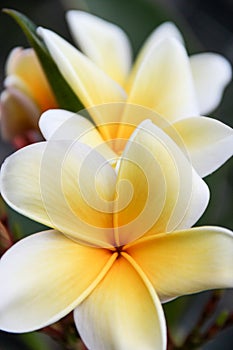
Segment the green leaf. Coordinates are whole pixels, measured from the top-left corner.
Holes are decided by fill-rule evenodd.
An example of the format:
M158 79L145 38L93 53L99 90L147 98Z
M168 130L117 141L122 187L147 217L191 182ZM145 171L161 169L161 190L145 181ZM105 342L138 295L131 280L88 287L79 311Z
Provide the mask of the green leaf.
M51 349L49 345L46 341L47 340L46 337L45 338L43 334L41 334L34 332L30 332L32 333L22 334L21 333L20 338L23 343L31 350L49 350Z
M37 28L35 24L29 19L26 16L15 10L9 9L2 10L9 15L15 20L22 30L26 36L28 41L31 46L35 51L38 57L47 78L50 84L60 108L68 110L73 112L77 112L85 108L84 106L68 84L61 74L52 58L47 49L42 39L38 35L36 31Z
M42 231L49 229L45 226L22 215L17 212L11 208L7 205L6 204L6 208L7 216L9 224L9 228L15 241L16 241L25 237L31 234Z

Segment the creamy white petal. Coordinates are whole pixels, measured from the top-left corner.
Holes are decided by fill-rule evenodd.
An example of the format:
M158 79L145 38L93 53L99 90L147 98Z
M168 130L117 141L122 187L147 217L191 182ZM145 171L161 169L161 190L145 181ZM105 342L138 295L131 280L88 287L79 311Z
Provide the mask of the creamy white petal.
M173 230L178 227L186 228L192 226L200 217L203 213L207 205L209 197L209 192L208 188L204 182L194 170L182 151L174 141L164 132L150 121L147 120L141 123L132 135L117 165L117 186L118 196L115 201L114 210L114 222L116 241L116 245L123 245L132 241L145 234L159 233Z
M115 258L109 251L96 248L86 247L78 244L56 231L51 230L38 233L23 239L6 252L0 261L0 329L10 332L27 332L41 328L55 322L66 315L88 296L103 277L110 267Z
M190 57L190 62L197 95L200 111L201 114L208 114L217 107L220 102L225 88L230 81L232 77L232 71L230 63L222 56L218 54L212 53L200 53L202 54L197 54Z
M165 39L175 38L176 39L182 44L184 44L184 41L182 36L179 30L176 25L172 22L164 22L152 31L152 32L147 39L143 45L141 50L140 50L139 54L135 63L136 65L140 64L148 53L152 48L153 46L158 44L160 42Z
M81 242L92 245L108 246L113 243L112 220L112 202L114 198L116 176L114 170L102 156L87 146L77 142L62 140L38 143L24 148L10 156L3 164L1 174L1 193L8 204L20 213L46 225L55 228Z
M40 129L45 139L58 140L72 140L80 142L86 144L97 151L104 157L109 160L114 161L117 157L117 156L103 139L97 128L88 120L80 115L79 114L59 109L45 111L40 118L39 123Z
M114 80L121 84L123 84L131 67L132 55L130 43L127 36L121 28L114 24L86 12L71 10L66 15L68 24L75 41L83 52L107 74Z
M233 233L227 229L216 227L199 227L188 230L166 234L156 235L147 239L145 238L126 248L128 252L139 265L153 285L161 300L166 301L172 298L186 294L190 294L210 289L221 288L233 288Z
M171 138L174 134L174 127L177 133L175 136L178 136L177 141L186 151L194 167L200 175L203 177L208 175L217 169L233 155L233 129L217 120L205 117L194 117L177 121L173 124L171 134L169 129L165 130L170 134ZM183 145L179 142L183 142Z
M50 30L39 28L38 33L43 39L50 53L58 67L61 73L73 90L81 100L85 107L93 106L104 103L117 102L125 101L126 96L124 90L114 81L99 68L88 58L65 40ZM95 114L93 118L97 118L97 122L99 121Z
M74 312L74 316L76 325L81 337L89 350L127 350L132 349L137 350L141 349L152 350L166 350L166 327L162 308L157 296L149 282L145 283L134 269L123 257L119 257L114 263L112 267L105 277L86 300L77 307Z
M189 116L198 115L198 106L194 87L192 74L189 59L184 47L175 38L171 38L160 41L158 45L154 45L137 68L132 71L126 89L129 95L127 102L138 104L152 109L156 112L164 117L169 121L175 121Z

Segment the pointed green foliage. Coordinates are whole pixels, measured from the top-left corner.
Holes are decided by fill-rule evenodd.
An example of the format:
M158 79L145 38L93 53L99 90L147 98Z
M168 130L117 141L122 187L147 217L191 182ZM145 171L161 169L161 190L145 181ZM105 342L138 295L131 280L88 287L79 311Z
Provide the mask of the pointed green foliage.
M8 14L15 20L22 30L26 36L28 41L31 46L35 51L39 59L44 71L53 91L58 103L59 107L73 112L77 112L83 109L84 107L81 102L75 94L61 74L52 58L49 53L42 39L38 35L36 31L37 28L35 24L24 15L17 11L10 9L4 9L4 12Z

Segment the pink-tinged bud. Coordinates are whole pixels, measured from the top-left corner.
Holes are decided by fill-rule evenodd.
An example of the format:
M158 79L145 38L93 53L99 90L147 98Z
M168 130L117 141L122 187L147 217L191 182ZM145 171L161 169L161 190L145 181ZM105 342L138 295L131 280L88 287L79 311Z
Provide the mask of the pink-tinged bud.
M57 103L34 51L33 49L23 49L18 47L12 50L6 62L6 77L4 83L5 90L2 93L0 97L0 111L1 131L3 139L10 141L19 148L29 143L35 142L39 136L38 120L42 112L48 109L57 107Z
M38 120L40 115L40 111L32 99L31 99L25 94L16 88L11 87L3 91L0 98L1 112L1 129L3 138L7 140L11 140L18 135L22 135L26 132L33 129L37 129Z

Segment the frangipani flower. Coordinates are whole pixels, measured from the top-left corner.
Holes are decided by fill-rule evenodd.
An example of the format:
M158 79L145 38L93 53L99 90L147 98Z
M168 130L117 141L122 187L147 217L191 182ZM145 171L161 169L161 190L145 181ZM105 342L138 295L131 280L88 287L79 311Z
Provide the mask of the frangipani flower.
M150 109L162 117L154 119L154 123L163 128L157 121L164 119L168 121L180 136L184 145L195 168L202 177L207 175L215 170L225 162L232 154L233 139L232 130L225 125L213 119L196 117L203 113L208 113L215 108L220 101L224 89L231 78L231 67L227 60L218 54L210 53L200 54L188 57L178 29L171 23L164 23L153 32L142 48L135 63L131 69L131 49L127 36L119 27L87 13L79 11L69 11L67 17L68 21L75 40L83 50L84 54L53 32L42 28L38 30L60 71L82 102L85 107L89 108L106 103L117 103L124 102L124 108L112 118L118 127L110 128L109 113L96 113L94 108L91 114L96 126L107 124L100 131L105 140L128 138L133 130L125 125L130 124L137 125L143 120L143 116L138 116L137 121L128 111L127 104L136 104ZM119 154L121 149L115 149Z
M7 251L0 262L0 329L13 332L27 332L49 325L74 310L74 321L83 340L89 350L109 350L166 349L166 327L161 303L183 294L194 293L208 288L233 287L233 237L230 231L217 227L199 227L190 229L205 210L209 197L208 187L191 166L181 150L169 136L147 119L132 134L114 170L98 151L101 145L96 137L96 150L80 142L53 139L26 147L12 155L3 165L1 175L1 192L8 204L21 213L54 229L28 236ZM97 132L94 128L91 132L79 136L79 140L91 138L94 145Z
M41 113L51 108L57 108L57 103L38 60L33 49L24 49L17 47L12 50L6 62L6 78L4 82L5 89L2 93L0 99L1 115L0 113L1 127L1 131L4 139L10 141L23 137L29 136L29 132L34 131L38 131L38 120Z

